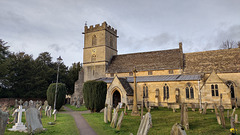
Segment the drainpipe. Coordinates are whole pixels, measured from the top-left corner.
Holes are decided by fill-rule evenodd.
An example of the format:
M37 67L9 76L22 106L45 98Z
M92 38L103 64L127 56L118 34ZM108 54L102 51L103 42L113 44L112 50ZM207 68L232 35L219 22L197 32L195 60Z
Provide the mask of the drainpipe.
M202 109L202 104L201 101L202 103L201 99L201 95L200 84L200 80L198 80L198 84L199 94L199 99L200 109Z

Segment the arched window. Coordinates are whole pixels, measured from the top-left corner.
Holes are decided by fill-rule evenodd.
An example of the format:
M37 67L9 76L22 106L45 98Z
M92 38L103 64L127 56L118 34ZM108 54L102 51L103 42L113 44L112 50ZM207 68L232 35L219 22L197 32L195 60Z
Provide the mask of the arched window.
M193 99L194 97L194 90L190 83L187 83L187 87L185 88L186 94L186 98L189 99Z
M143 98L148 98L148 86L146 86L146 83L143 87Z
M164 94L163 98L164 100L169 99L169 88L166 83L163 87L163 94Z
M213 85L212 83L211 88L212 96L219 96L218 87L218 85L217 84Z
M230 90L231 94L231 98L235 98L234 87L233 82L229 81L228 80L226 84Z
M97 45L97 39L96 35L93 35L92 38L92 46Z
M111 35L110 38L110 47L113 47L113 39Z

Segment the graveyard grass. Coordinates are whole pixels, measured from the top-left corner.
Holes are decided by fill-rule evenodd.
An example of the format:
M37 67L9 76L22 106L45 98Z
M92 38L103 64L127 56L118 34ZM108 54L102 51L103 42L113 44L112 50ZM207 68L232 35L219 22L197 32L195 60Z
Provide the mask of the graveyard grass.
M225 135L230 134L230 121L227 117L227 110L224 111L225 118L226 122L226 129L222 128L222 126L218 125L216 117L215 112L211 112L211 109L207 110L207 114L204 115L199 113L198 111L194 112L193 113L191 109L188 110L188 115L190 127L191 128L185 132L190 135L211 135L215 134L220 135ZM131 116L131 111L127 111L129 115L124 115L121 128L119 132L114 128L110 128L110 123L104 123L103 113L99 113L83 114L82 115L87 121L92 128L100 135L128 135L131 133L136 134L139 126L140 124L140 116ZM172 126L176 123L180 123L181 110L177 109L175 113L172 112L172 109L164 108L160 108L156 109L152 109L151 111L153 127L151 128L150 129L148 135L163 135L170 134ZM240 133L240 124L236 124L236 127L238 131L237 133ZM236 109L235 114L236 114L240 115L240 109ZM232 113L232 110L229 110L230 114ZM120 109L119 112L123 111L123 109ZM144 114L147 113L145 109Z
M58 113L57 115L57 119L55 123L57 124L53 125L49 125L46 123L50 122L54 122L54 118L53 114L51 118L45 116L44 111L42 111L43 116L41 120L42 120L43 128L46 128L47 130L41 133L38 134L43 135L58 135L62 134L67 135L79 135L79 130L78 130L74 120L72 116L68 114L64 114ZM7 129L12 127L15 124L8 124L6 128L6 130L4 135L27 135L27 133L20 132L16 132L8 131ZM23 115L22 122L25 123L25 116L23 112ZM10 122L13 121L13 117L10 117Z
M69 104L67 104L63 105L69 108L74 111L87 111L88 109L84 106L81 105L79 108L76 108L76 107Z

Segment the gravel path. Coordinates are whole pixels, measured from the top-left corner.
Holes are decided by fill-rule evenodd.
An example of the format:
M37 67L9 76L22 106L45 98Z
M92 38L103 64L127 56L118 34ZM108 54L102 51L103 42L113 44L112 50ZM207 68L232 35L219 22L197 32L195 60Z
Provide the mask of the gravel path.
M97 135L95 131L93 130L82 116L81 114L86 113L92 113L89 111L74 111L69 108L65 106L64 105L64 109L67 111L63 112L60 113L66 113L72 115L79 130L81 135Z

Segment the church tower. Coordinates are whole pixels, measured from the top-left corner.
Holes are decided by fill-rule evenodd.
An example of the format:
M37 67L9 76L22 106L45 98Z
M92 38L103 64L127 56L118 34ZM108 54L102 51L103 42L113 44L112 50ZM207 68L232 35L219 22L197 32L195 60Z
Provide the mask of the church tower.
M94 26L89 26L91 27L85 26L84 31L84 38L83 59L84 78L84 82L95 79L99 78L104 77L106 76L105 72L108 65L113 55L117 55L117 30L116 30L110 26L105 22L104 21L101 25L97 24Z

